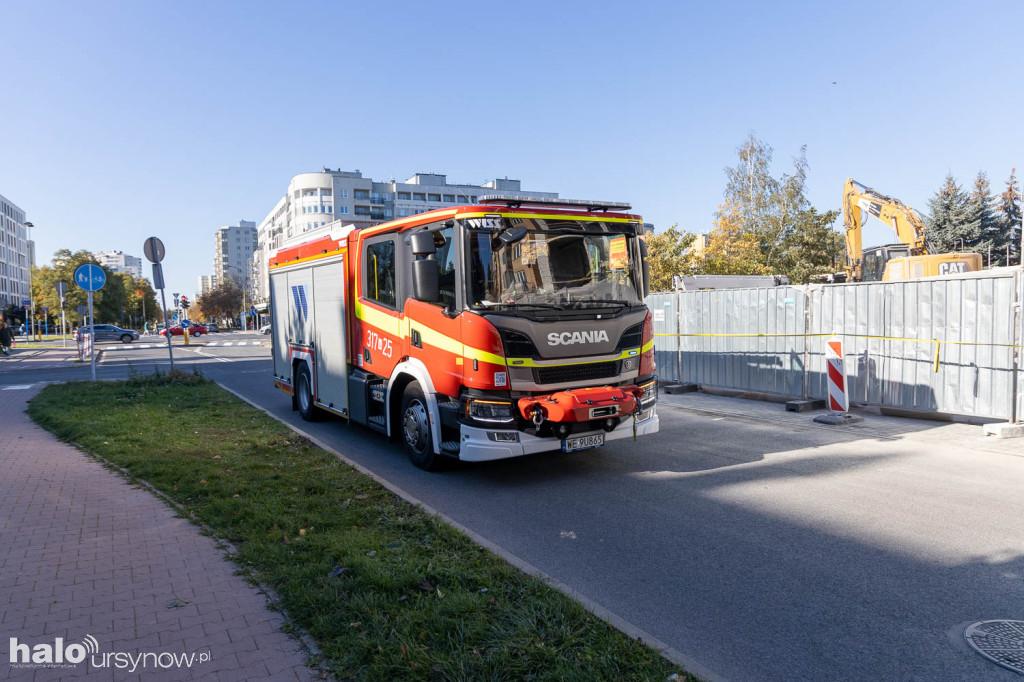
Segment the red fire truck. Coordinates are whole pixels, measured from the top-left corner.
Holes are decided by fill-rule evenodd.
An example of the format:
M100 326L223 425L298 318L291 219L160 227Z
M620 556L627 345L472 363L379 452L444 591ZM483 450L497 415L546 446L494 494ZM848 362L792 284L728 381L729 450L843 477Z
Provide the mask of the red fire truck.
M612 440L658 432L652 317L643 302L650 279L641 217L626 213L628 204L493 196L480 198L479 204L441 209L363 229L346 227L320 238L278 250L269 260L275 386L291 396L293 407L308 421L333 413L403 441L411 461L422 469L437 469L453 459L483 461L559 449L568 452L601 446Z

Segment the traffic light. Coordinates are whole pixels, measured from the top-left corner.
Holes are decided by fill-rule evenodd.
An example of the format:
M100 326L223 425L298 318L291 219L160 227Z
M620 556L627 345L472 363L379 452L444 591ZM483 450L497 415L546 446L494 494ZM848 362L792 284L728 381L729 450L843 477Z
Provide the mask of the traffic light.
M190 307L191 303L190 302L186 296L181 296L180 300L180 304L182 308L186 310Z

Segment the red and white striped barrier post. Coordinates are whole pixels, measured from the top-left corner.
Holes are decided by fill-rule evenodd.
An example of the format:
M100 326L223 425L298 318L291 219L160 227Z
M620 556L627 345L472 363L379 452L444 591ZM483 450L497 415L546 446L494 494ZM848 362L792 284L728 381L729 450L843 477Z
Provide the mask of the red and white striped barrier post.
M849 402L843 356L843 343L840 338L833 336L826 341L826 352L828 387L828 409L834 413L841 414L848 412L849 408Z
M827 365L827 380L828 384L827 403L830 414L820 415L814 418L815 422L831 425L843 425L863 421L862 417L849 414L849 403L848 384L844 366L843 353L843 341L834 335L826 341L825 353Z

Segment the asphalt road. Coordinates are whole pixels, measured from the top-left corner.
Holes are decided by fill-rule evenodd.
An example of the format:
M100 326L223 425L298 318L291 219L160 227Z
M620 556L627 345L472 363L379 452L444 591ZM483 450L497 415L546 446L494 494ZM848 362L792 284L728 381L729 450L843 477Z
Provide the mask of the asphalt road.
M208 346L174 350L178 366L200 370L281 418L326 441L343 454L680 651L726 680L1020 680L1018 676L985 660L969 649L961 634L969 623L991 619L1024 619L1024 446L993 448L976 427L872 417L858 430L813 425L807 415L786 416L781 406L695 396L661 402L662 433L637 443L618 441L598 450L565 455L558 453L462 467L439 474L422 473L407 462L399 446L368 430L336 420L309 424L290 411L290 398L272 389L269 348L253 345L266 337L239 334L207 337ZM107 350L97 372L101 379L166 366L167 350L127 347ZM0 386L88 377L88 366L27 369L0 363Z

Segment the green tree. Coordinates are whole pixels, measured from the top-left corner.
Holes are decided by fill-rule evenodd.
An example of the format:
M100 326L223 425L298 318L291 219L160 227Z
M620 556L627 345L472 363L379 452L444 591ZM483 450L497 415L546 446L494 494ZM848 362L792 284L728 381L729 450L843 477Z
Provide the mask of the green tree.
M929 201L929 216L925 219L928 230L929 249L934 253L942 253L961 250L970 250L977 246L981 238L981 230L980 221L971 210L970 198L956 182L952 175L948 174L942 187Z
M845 241L843 235L833 227L840 211L832 210L819 214L814 207L803 210L795 216L793 227L787 231L782 241L780 264L780 272L788 277L793 284L803 284L818 280L817 276L839 271L845 261Z
M980 171L975 180L974 185L968 199L970 214L970 222L978 222L979 238L971 245L970 250L983 254L986 264L990 251L992 256L992 264L997 264L998 250L996 246L1001 228L994 209L995 201L991 193L990 185L987 175L984 171Z
M231 278L226 279L205 294L201 296L194 302L205 318L232 318L241 312L243 301L242 291L235 279Z
M993 250L999 252L999 263L1002 265L1021 264L1021 221L1022 217L1021 206L1021 190L1016 178L1014 167L1006 184L1006 188L998 198L996 209L996 217L999 227L996 239L993 245Z
M762 259L761 245L757 236L743 221L740 207L728 201L717 210L714 229L706 236L701 272L705 274L720 275L756 275L771 274Z
M690 274L694 268L694 257L692 251L695 235L681 232L675 224L663 232L656 234L648 230L646 236L651 280L650 285L652 292L665 292L673 290L672 276Z
M736 166L726 168L727 183L723 207L736 212L744 233L752 236L759 243L759 268L768 271L779 269L779 257L788 233L797 227L797 217L811 207L805 195L805 187L808 165L806 159L806 147L801 147L799 154L793 161L793 171L776 178L771 175L771 165L774 152L772 147L750 134L746 142L736 150L740 159Z

